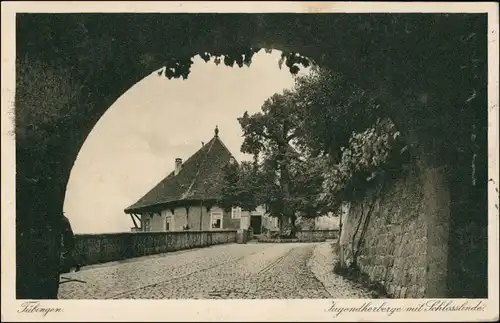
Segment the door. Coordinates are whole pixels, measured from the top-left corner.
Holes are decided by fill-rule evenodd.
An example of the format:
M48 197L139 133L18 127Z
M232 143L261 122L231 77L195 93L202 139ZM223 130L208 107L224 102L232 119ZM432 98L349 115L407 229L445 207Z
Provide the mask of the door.
M254 235L255 234L261 234L262 226L262 216L251 216L250 225L252 227Z

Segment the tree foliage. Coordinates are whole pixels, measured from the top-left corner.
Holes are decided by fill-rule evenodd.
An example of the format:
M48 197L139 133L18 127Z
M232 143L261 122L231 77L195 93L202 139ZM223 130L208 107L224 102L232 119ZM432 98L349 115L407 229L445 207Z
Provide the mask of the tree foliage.
M258 180L260 174L258 169L252 163L244 162L240 165L236 163L231 163L225 166L224 173L224 183L220 205L228 212L232 207L240 207L245 211L254 211L259 204L260 197L259 192L259 184Z
M238 119L243 131L244 141L241 147L241 152L256 155L264 155L270 157L274 154L278 155L274 157L287 159L291 157L288 147L292 140L296 138L298 134L299 116L296 107L293 103L291 93L285 90L283 94L276 94L264 102L261 112L250 115L246 112Z
M374 97L356 85L346 81L342 76L327 69L316 69L311 73L297 79L294 91L294 102L300 114L301 126L301 134L297 143L306 151L314 155L328 155L334 160L338 160L340 156L340 148L348 143L349 138L353 131L361 131L372 125L381 113L380 105Z
M294 225L297 215L316 216L320 210L317 197L321 188L321 170L317 168L312 160L305 159L294 147L294 142L301 134L301 117L293 100L293 93L286 91L282 94L276 94L264 102L261 112L250 115L246 112L238 120L243 130L244 140L241 147L241 151L253 155L255 160L251 163L243 163L239 166L230 164L226 169L225 176L225 187L223 193L222 203L226 208L232 206L239 206L247 210L252 210L259 205L265 205L272 216L280 217L282 225L288 223L291 227L291 231L294 232Z
M226 66L233 67L236 65L240 68L244 65L248 67L251 65L252 59L255 54L262 50L261 48L248 47L224 52L208 52L206 51L193 53L192 57L199 55L205 62L212 62L218 65L222 63ZM159 76L163 75L169 79L182 77L183 79L187 79L190 72L191 67L194 62L191 57L180 59L172 58L165 61L165 67L157 73ZM314 61L296 52L283 52L278 63L280 70L284 62L292 75L297 75L301 68L300 66L307 67L317 65ZM270 53L273 49L264 49L266 53Z
M296 115L297 124L295 141L305 159L310 162L310 168L321 174L322 188L310 201L324 212L329 211L336 211L343 199L352 199L355 191L360 198L362 189L370 186L371 181L386 171L398 170L400 165L405 161L401 153L408 153L404 138L387 115L387 111L375 95L346 80L339 74L326 69L315 68L309 75L297 78L295 87L288 95Z
M267 204L273 214L295 221L296 216L313 217L337 210L341 201L362 198L362 192L377 178L385 173L399 170L408 152L404 138L390 119L386 118L376 99L360 88L347 82L331 71L316 69L311 74L297 79L294 90L274 95L263 104L261 112L251 115L246 113L238 120L243 130L244 140L241 148L242 152L255 155L254 162L231 167L227 173L228 188L225 193L226 199L247 209L251 209L260 204Z
M329 210L328 206L323 200L319 199L322 192L322 184L324 180L325 171L320 158L310 157L303 157L293 161L291 168L293 182L291 186L292 207L299 214L301 218L312 218L326 214Z

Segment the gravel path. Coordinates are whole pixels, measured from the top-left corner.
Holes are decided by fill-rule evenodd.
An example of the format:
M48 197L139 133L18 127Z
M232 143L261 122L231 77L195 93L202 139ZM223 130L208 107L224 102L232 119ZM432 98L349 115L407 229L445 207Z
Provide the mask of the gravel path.
M304 298L333 298L366 297L355 287L337 275L329 276L328 271L318 269L327 266L333 268L328 262L327 252L331 252L328 243L305 243L267 244L231 244L145 257L85 268L81 272L61 275L64 277L86 281L86 284L71 282L60 285L59 299L228 299L277 298L281 299ZM334 280L333 288L331 283L324 280Z

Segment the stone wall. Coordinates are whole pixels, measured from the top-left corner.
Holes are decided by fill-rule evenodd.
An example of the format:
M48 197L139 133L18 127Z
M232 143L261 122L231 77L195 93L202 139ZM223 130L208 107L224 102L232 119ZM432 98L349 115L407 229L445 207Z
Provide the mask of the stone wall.
M299 240L304 241L318 239L334 240L338 239L339 234L339 230L337 229L334 229L330 230L303 230L296 232L296 235Z
M355 234L361 217L365 218L372 206L372 211L365 235L359 249L358 264L361 271L369 276L372 281L377 281L383 284L391 298L446 297L447 255L449 211L449 197L439 169L420 167L415 164L401 176L391 181L378 197L375 188L369 192L363 202L352 203L348 213L343 215L343 224L340 242L340 248L345 265L350 265L353 260L353 251L358 244L362 229L363 223Z
M296 232L296 239L301 242L310 242L330 240L337 240L339 236L339 229L334 229L332 230L301 230ZM261 236L260 241L267 242L272 242L273 239L269 238L270 237L274 234L278 235L279 231L273 230L268 233L269 237L265 235ZM278 238L274 240L279 240Z
M81 265L88 265L113 261L186 249L204 247L212 245L236 242L236 230L222 230L218 231L189 231L167 232L134 232L103 234L83 234L75 236L76 244L75 256L79 261Z

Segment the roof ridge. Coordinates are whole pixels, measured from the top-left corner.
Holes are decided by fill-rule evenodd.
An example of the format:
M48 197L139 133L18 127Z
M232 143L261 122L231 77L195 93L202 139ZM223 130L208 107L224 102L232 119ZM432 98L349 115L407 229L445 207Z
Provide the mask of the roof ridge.
M193 159L196 154L202 149L203 149L203 145L201 148L193 153L185 160L183 160L183 164L184 164L188 162L192 159ZM174 170L170 172L169 175L171 175L176 171ZM208 143L207 144L208 146Z
M168 173L168 175L163 178L159 181L153 186L153 189L157 187L158 185L162 184L163 181L170 177L174 175L175 171L176 170L172 170L172 171ZM189 156L183 163L183 164L187 163L195 156L198 151L196 151L196 152ZM138 200L137 202L133 204L128 207L127 208L127 209L131 207L136 204L137 204ZM212 140L208 142L210 143ZM211 147L212 146L208 147L211 148ZM197 173L196 175L198 175ZM207 144L208 146L208 143Z
M196 181L199 176L200 172L201 171L204 164L214 144L216 136L211 141L211 143L206 152L204 158L202 162L199 166L193 180L190 185L189 187L182 196L181 199L185 199L189 194Z
M178 201L185 201L193 199L199 200L214 199L218 199L220 194L221 184L219 180L222 172L222 166L229 160L234 157L227 147L218 136L214 137L186 160L183 164L182 170L176 175L172 172L157 184L135 203L125 209L125 213L131 213L135 211L143 211L156 205ZM215 182L209 182L209 178L215 179Z

